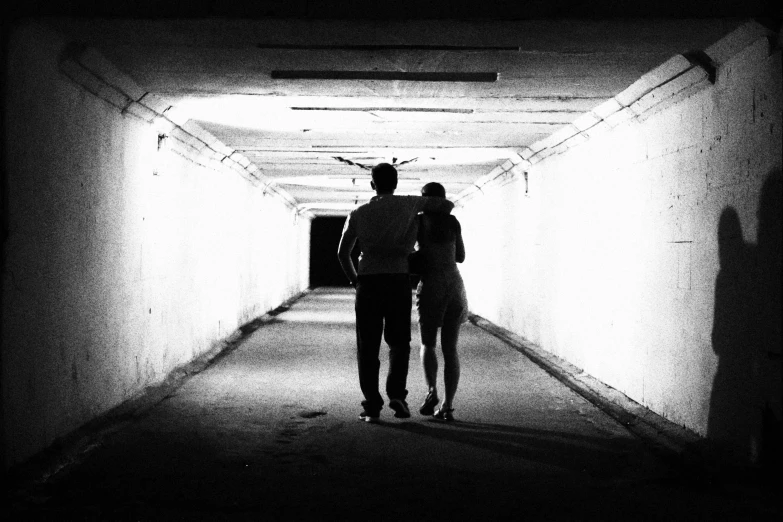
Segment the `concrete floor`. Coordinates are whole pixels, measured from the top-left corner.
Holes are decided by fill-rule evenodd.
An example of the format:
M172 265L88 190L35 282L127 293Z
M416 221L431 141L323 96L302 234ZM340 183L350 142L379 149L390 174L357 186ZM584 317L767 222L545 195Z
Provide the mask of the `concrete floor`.
M457 422L446 424L418 415L416 410L426 391L415 347L408 382L413 418L399 420L384 408L379 425L358 422L360 396L355 367L352 290L321 289L313 291L236 344L235 348L184 382L154 406L102 431L82 457L46 480L12 494L10 515L19 520L496 520L774 520L782 513L756 488L697 472L661 455L606 414L505 343L472 324L465 324L461 341L462 378L455 406Z

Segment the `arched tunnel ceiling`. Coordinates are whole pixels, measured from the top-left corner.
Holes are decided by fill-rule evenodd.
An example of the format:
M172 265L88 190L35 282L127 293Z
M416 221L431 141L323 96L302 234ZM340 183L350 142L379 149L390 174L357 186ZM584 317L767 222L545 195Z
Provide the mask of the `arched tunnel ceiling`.
M264 174L316 215L341 214L371 196L368 166L384 161L399 163L400 182L398 193L415 193L424 182L439 181L452 197L523 148L539 141L624 89L645 73L676 54L706 48L740 24L733 19L521 20L436 20L178 19L168 20L59 18L56 25L72 39L94 47L144 89L164 97L233 150L249 158Z

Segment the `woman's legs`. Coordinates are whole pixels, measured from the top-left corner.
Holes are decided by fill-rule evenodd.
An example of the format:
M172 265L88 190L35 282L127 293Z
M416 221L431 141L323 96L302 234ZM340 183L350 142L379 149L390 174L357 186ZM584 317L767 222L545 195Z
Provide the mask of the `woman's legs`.
M437 337L438 327L433 327L424 323L420 324L421 344L420 356L425 378L429 393L436 394L437 382L438 362L435 350L437 342Z
M444 377L445 397L441 405L442 408L447 410L453 408L453 402L458 386L460 375L460 363L457 348L461 323L445 324L441 329L441 342L444 359ZM434 370L437 372L437 362Z

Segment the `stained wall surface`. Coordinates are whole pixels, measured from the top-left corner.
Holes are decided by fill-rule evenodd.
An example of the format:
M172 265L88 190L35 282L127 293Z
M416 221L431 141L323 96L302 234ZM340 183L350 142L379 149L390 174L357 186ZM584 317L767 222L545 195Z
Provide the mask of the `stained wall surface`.
M780 424L780 280L781 56L764 37L737 48L738 35L733 40L712 48L718 65L715 84L705 81L617 123L604 121L578 143L529 166L516 165L502 183L489 184L456 211L463 225L467 256L463 269L472 311L517 333L669 419L728 446L738 459L756 461L763 452L770 414Z
M36 25L19 28L11 39L6 102L8 229L3 287L2 378L6 453L5 466L21 461L51 444L54 440L164 379L171 370L209 350L245 324L308 287L309 220L295 215L291 207L232 170L193 160L160 144L155 126L123 112L75 84L61 73L59 65L66 51L58 36Z

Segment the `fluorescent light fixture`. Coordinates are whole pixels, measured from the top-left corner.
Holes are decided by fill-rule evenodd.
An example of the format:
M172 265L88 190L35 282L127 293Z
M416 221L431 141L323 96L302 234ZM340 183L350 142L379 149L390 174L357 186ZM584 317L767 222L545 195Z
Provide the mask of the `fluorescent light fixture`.
M475 111L472 109L441 108L400 107L290 107L291 110L300 111L339 111L370 112L420 112L443 113L471 114Z
M256 48L274 50L303 50L307 51L311 50L316 51L326 50L331 51L394 51L399 50L403 51L470 52L521 52L520 46L477 46L455 45L437 45L415 44L408 45L398 44L361 44L357 45L347 44L323 44L319 45L307 44L282 44L260 43Z
M375 120L375 116L367 112L327 112L293 111L288 107L289 103L284 104L279 101L262 97L235 97L226 96L213 99L203 97L183 99L177 105L185 110L193 119L226 125L260 130L296 132L305 129L325 129L329 131L366 125Z
M328 210L349 211L355 208L356 204L352 201L350 202L341 203L331 202L317 202L297 205L300 210Z
M365 198L358 198L358 200L346 202L316 202L299 204L297 208L301 211L311 211L326 210L336 211L349 212L357 207L357 206L367 202L375 193L373 192ZM412 191L398 191L394 191L396 195L412 195L421 196L420 191L416 190Z
M359 194L366 193L370 195L375 195L371 189L369 183L371 179L369 175L362 175L357 173L356 175L334 176L321 176L317 175L309 176L281 177L275 179L275 185L289 185L350 190L360 188ZM421 184L421 178L412 178L400 177L398 180L398 191L410 184Z
M412 72L388 71L305 70L272 70L271 79L310 80L358 80L381 81L405 81L428 82L494 82L498 80L499 72Z
M358 175L336 175L328 176L329 179L357 179L371 180L371 174L360 174ZM421 177L416 177L398 176L398 182L405 181L421 181Z

